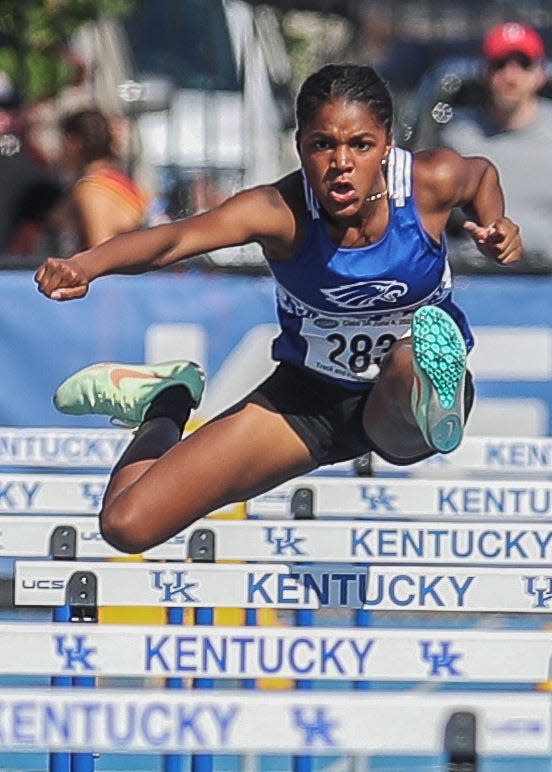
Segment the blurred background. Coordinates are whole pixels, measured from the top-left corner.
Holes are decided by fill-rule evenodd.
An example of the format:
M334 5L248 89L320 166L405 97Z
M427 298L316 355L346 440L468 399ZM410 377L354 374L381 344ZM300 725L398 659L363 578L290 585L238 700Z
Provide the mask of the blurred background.
M129 210L145 226L201 212L242 187L271 181L298 166L294 145L294 95L308 73L330 61L373 65L387 81L396 102L395 136L397 144L416 149L440 144L443 134L466 108L478 107L484 96L480 46L487 30L504 21L530 24L542 37L549 57L552 53L552 0L121 0L0 0L0 427L107 427L104 416L63 416L52 407L53 391L71 373L98 360L149 363L185 358L202 363L208 377L205 397L194 418L199 424L235 402L271 371L270 343L277 333L273 283L256 245L203 255L166 270L137 277L107 277L96 281L86 299L56 304L38 294L32 278L34 270L47 255L67 256L83 246L84 237L73 197L83 175L113 195L113 211ZM519 265L501 269L475 253L453 217L449 229L450 256L456 275L456 298L474 326L476 345L469 362L477 384L477 399L466 430L473 435L525 437L552 436L552 239L547 235L552 207L552 115L545 135L536 141L536 171L528 166L527 143L514 150L519 177L512 182L524 197L544 189L545 201L524 238L528 247ZM0 488L0 510L9 511L24 485L5 475ZM40 453L55 466L61 455L74 451L53 441L40 444ZM17 453L17 441L6 431L0 443L0 461ZM524 768L516 759L492 768L515 772L544 770L537 760ZM0 607L6 604L11 567L0 567ZM552 106L552 69L548 60L541 95ZM107 157L98 110L108 123L112 146ZM37 769L30 764L3 760L12 769ZM29 499L42 483L34 480L24 492ZM80 136L74 117L86 113ZM401 623L413 625L415 616L401 613ZM38 446L31 436L26 452L31 456ZM547 465L552 446L548 443L542 463ZM399 769L393 759L385 769ZM497 616L490 624L507 623Z
M202 211L243 186L271 181L298 166L293 141L295 92L308 73L326 63L349 61L374 65L388 82L396 103L395 142L413 149L438 144L466 108L478 107L485 90L481 60L481 43L488 29L505 21L529 24L540 34L549 56L552 51L552 7L549 0L280 0L270 3L241 0L0 0L0 357L4 367L0 395L0 426L66 426L71 420L55 411L50 398L61 379L94 361L159 362L181 357L201 362L207 373L207 390L199 421L230 405L271 371L270 344L276 332L273 284L255 244L200 256L163 271L134 278L110 277L96 282L85 300L66 304L53 303L36 293L32 272L47 255L69 256L85 241L73 204L75 189L82 190L82 176L114 197L109 216L128 211L145 226ZM478 398L467 430L473 434L547 435L552 433L552 238L548 235L552 202L552 112L550 61L543 57L542 124L507 152L514 162L510 185L513 198L527 203L533 218L522 231L526 248L522 261L507 270L483 259L462 235L461 223L451 218L448 239L456 280L456 296L475 328L477 344L469 362L478 384ZM106 119L112 140L112 157L105 159L104 126L98 122L98 110ZM74 115L85 110L87 132L79 136ZM103 425L97 417L79 419L78 425ZM526 62L514 61L518 76Z
M62 141L60 122L69 112L96 106L110 119L120 164L148 196L147 224L199 212L242 186L270 181L295 167L293 99L300 82L311 70L331 61L365 63L375 66L389 83L397 106L396 143L415 148L439 144L441 126L454 119L455 98L479 94L478 65L482 35L492 25L505 20L526 22L539 31L550 52L552 40L552 8L547 0L415 0L276 0L270 3L238 0L4 0L0 4L0 201L0 264L6 268L38 265L44 254L70 254L78 244L71 235L70 215L58 216L64 198L76 178ZM264 272L263 261L254 246L200 258L208 267ZM467 243L452 232L451 255L462 272L494 271L471 254ZM550 254L527 254L517 272L548 272L552 263L552 245Z

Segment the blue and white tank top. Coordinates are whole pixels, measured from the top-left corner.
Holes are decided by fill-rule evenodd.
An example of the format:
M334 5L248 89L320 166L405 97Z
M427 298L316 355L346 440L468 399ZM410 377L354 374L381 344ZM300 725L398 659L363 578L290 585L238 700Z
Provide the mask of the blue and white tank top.
M470 349L474 343L465 315L452 301L452 280L445 238L437 245L423 229L412 192L412 153L399 148L393 148L388 160L387 175L390 215L387 231L376 243L357 248L338 247L331 241L311 188L303 174L308 214L308 221L302 247L289 262L268 261L276 283L277 312L282 331L273 343L272 358L312 370L319 375L353 389L364 389L377 378L382 360L395 341L410 334L412 314L420 305L438 304L456 320Z

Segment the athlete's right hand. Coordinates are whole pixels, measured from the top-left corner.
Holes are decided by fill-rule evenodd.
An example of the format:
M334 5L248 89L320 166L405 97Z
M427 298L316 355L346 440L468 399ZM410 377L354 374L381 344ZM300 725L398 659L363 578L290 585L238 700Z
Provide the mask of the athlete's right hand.
M39 292L54 300L63 301L84 297L88 291L90 280L77 261L73 258L67 259L47 258L36 272L34 279L38 286Z

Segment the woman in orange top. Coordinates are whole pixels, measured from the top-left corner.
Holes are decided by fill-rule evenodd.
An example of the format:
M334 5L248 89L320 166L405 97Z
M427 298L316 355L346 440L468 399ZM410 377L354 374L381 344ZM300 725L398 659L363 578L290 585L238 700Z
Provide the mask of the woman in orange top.
M121 168L113 148L113 135L108 121L101 111L96 109L86 109L65 116L60 123L63 137L63 158L65 163L76 171L77 179L70 193L82 248L90 248L118 234L137 229L144 223L148 198Z

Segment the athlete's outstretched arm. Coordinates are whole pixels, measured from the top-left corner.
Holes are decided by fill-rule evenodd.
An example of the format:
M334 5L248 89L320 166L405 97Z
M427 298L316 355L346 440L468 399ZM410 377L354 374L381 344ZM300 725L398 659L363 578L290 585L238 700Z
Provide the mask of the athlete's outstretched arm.
M429 220L442 216L447 219L453 207L460 206L469 217L464 226L481 253L504 264L514 263L521 258L522 244L518 226L505 215L505 201L497 169L488 159L481 157L464 157L452 150L440 148L435 150L421 151L416 155L415 172L418 178L416 186L420 191L422 217L424 208Z
M111 274L134 274L159 269L193 256L224 247L239 245L256 241L266 246L275 242L293 239L295 224L293 215L275 186L263 186L236 194L212 210L181 220L119 235L97 246L66 259L48 258L37 270L35 278L39 291L55 300L67 300L83 297L94 279Z

